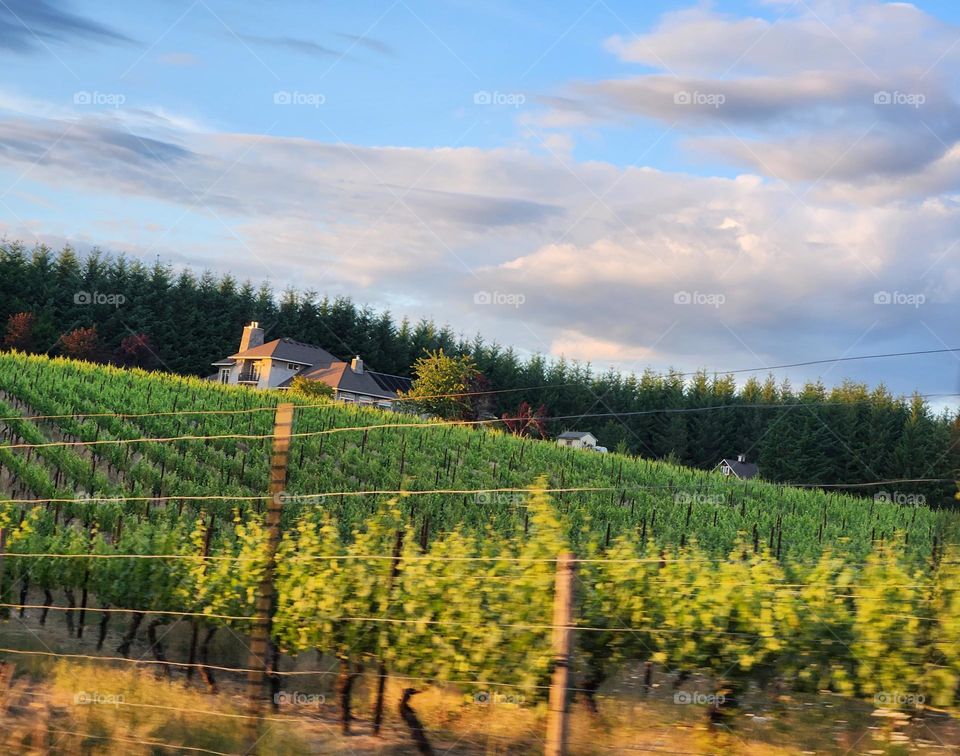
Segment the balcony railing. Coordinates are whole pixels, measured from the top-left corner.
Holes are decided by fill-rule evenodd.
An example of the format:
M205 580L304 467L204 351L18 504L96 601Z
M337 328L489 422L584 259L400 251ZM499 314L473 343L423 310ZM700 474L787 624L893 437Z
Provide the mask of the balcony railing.
M238 379L238 383L258 383L260 379L260 374L258 370L245 370L240 372Z

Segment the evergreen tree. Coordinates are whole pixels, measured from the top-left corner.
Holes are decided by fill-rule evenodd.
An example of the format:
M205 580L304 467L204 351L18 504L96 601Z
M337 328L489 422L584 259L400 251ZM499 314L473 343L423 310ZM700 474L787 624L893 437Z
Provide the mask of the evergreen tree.
M29 249L19 242L0 242L0 338L4 347L82 356L203 376L213 373L212 362L237 351L242 327L254 319L264 326L267 339L286 337L318 345L343 360L361 354L371 369L412 377L418 356L441 350L449 359L468 358L483 377L470 380L469 390L487 391L482 404L463 409L463 415L503 416L523 404L546 408L550 417L584 417L580 420L544 420L550 436L572 427L596 433L603 444L651 458L672 459L711 470L721 458L742 452L759 463L763 477L773 481L856 483L903 477L954 479L960 467L960 426L955 415L934 415L921 397L906 400L892 396L883 385L872 389L847 381L827 392L821 384L810 384L796 397L786 381L747 379L738 390L733 376L700 373L687 380L676 372L627 375L611 370L596 372L590 365L536 354L521 360L511 348L459 335L451 327L426 320L397 322L389 313L358 306L350 299L288 289L276 296L269 284L239 280L228 274L176 272L158 259L151 264L94 251L81 257L68 247L57 253L42 245ZM903 486L902 493L922 492L932 504L953 503L952 486Z

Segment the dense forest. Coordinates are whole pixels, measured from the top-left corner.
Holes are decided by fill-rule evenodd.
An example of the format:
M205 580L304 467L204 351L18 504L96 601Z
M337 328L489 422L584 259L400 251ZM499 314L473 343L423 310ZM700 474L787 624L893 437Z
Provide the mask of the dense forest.
M521 403L544 408L550 435L569 429L590 430L609 448L702 468L713 468L721 458L744 452L769 480L818 484L858 483L905 478L953 478L960 464L960 428L954 415L933 413L922 397L894 397L885 388L845 382L831 389L817 383L795 388L785 381L749 379L739 386L730 375L624 374L611 370L599 373L588 365L536 356L522 360L514 351L424 320L414 323L351 302L288 289L278 296L270 287L207 271L199 275L157 262L150 266L124 257L94 253L80 257L68 248L59 252L7 242L0 244L0 322L3 348L71 356L201 376L212 373L211 362L235 351L243 324L259 319L269 339L285 336L321 346L343 359L360 353L370 367L385 372L409 376L412 363L428 349L472 356L493 393L483 399L486 412L514 415ZM862 489L892 496L922 493L933 504L952 502L955 485L947 484ZM607 413L578 420L575 415Z

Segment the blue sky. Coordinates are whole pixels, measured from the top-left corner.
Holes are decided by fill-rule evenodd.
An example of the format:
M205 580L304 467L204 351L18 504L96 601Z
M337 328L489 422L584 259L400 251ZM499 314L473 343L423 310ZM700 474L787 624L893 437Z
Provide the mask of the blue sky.
M0 232L10 238L104 249L338 294L406 315L432 317L470 334L478 331L527 353L538 351L622 368L737 368L851 354L957 346L958 235L960 11L953 2L883 3L869 0L725 2L365 2L337 4L154 0L129 5L54 0L3 0L0 14ZM790 372L795 382L824 373L827 384L847 375L902 391L957 392L960 360L947 356Z

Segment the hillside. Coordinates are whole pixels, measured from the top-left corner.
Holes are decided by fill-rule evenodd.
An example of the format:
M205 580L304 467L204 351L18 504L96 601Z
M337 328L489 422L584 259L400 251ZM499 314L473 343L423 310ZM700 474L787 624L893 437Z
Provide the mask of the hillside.
M635 531L666 545L694 539L706 548L725 553L739 538L759 539L784 556L811 556L833 545L852 558L862 558L873 542L902 537L911 551L929 554L935 539L942 540L957 518L887 497L867 498L753 482L734 482L715 474L617 454L601 455L559 448L548 442L521 439L479 427L443 425L370 409L333 404L298 410L288 490L292 497L318 493L315 503L334 515L346 533L376 509L379 496L354 492L443 489L468 493L417 494L402 501L427 534L459 525L517 533L525 527L521 494L512 491L496 492L488 489L524 489L544 474L578 539L590 532L608 538ZM55 447L0 451L5 470L0 485L18 498L84 498L208 496L238 497L263 495L267 479L269 439L273 418L269 408L292 397L278 392L253 392L165 374L150 374L44 357L0 354L0 415L69 415L43 422L6 421L6 442L38 444L65 439L97 443L89 447ZM262 437L112 444L110 440L146 437L227 436L233 434ZM307 504L293 497L288 509L291 518ZM132 417L112 417L119 411Z
M212 371L211 362L235 351L244 325L254 319L269 324L267 339L287 337L319 346L343 360L360 354L372 370L410 376L414 361L430 349L471 356L494 393L483 397L478 412L513 413L522 402L546 409L548 431L554 436L565 430L591 430L605 446L652 459L669 459L692 468L712 469L722 457L749 450L769 481L803 483L862 483L884 478L952 478L960 465L960 430L954 413L936 414L924 398L895 396L882 385L871 386L837 379L831 387L818 382L794 386L759 369L740 383L724 371L692 374L648 371L635 375L537 355L522 359L510 348L424 320L412 324L342 298L333 299L310 292L287 291L278 297L268 286L239 282L229 275L178 273L160 262L148 267L136 260L102 255L79 257L69 249L57 252L0 241L0 349L57 353L86 360L205 376ZM912 485L903 492L922 495L932 504L945 505L952 501L954 485ZM583 428L570 426L584 413L599 413Z
M638 697L669 683L675 703L706 700L711 718L734 716L740 697L778 680L790 682L791 695L817 696L820 691L904 710L923 700L955 711L960 691L960 574L956 514L908 504L894 495L866 498L726 479L716 474L615 454L584 452L477 428L338 404L311 405L297 397L46 357L1 354L0 370L0 533L6 548L0 580L0 613L18 620L0 623L0 660L67 658L123 667L155 665L189 688L195 671L209 694L233 691L248 669L265 668L273 694L325 701L335 674L337 711L344 734L351 730L354 680L382 680L372 711L382 711L383 695L400 698L399 721L414 739L424 734L408 698L426 688L443 702L428 725L437 737L454 737L474 706L496 699L498 727L523 720L526 732L510 747L528 752L538 738L554 668L553 637L561 553L574 550L576 582L573 682L594 714L585 729L616 745L629 727L617 718ZM275 406L292 398L296 406L288 485L275 501L283 504L266 644L271 654L250 653L259 588L270 560L266 486ZM103 682L96 694L125 707L124 695ZM67 638L55 639L46 621L49 613L63 620ZM866 737L863 725L844 726L837 739ZM334 713L317 703L308 720L316 724ZM694 693L692 676L719 695ZM769 710L781 720L783 695Z

